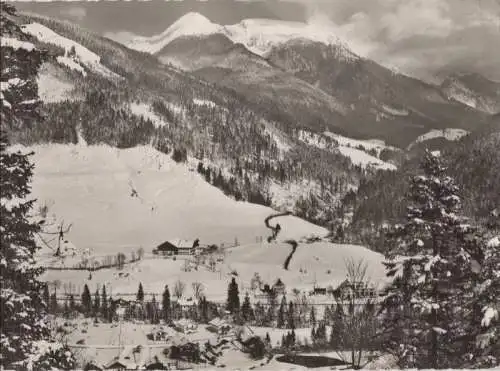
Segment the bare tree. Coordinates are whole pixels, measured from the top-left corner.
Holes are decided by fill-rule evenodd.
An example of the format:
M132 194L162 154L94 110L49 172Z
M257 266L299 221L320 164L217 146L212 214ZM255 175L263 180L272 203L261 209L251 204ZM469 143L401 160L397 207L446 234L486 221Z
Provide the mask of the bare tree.
M337 302L338 310L335 315L338 326L334 323L332 330L337 332L331 335L337 337L336 346L347 352L338 352L341 359L345 362L350 364L352 368L357 369L362 368L363 354L372 350L374 346L377 326L376 308L375 307L376 303L373 297L366 297L364 293L369 285L369 279L367 275L367 263L362 260L349 259L345 261L345 265L347 274L348 290L348 294L340 296Z
M204 291L204 287L202 283L200 282L193 282L192 284L192 288L194 296L197 299L195 300L199 300L202 296Z
M176 298L179 299L182 297L185 289L185 283L179 280L178 279L175 283L173 293Z

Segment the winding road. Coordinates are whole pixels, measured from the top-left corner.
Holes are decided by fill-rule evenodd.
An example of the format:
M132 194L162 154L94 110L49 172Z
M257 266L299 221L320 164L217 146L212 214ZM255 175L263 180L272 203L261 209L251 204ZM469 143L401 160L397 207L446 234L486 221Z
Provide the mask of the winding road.
M280 231L276 226L272 227L269 223L271 219L279 217L292 215L292 213L288 211L283 213L273 214L269 216L265 219L265 224L267 228L271 229L272 234L267 240L269 244L271 241L275 241ZM294 240L288 240L284 242L292 245L292 250L285 260L284 265L284 270L288 270L289 265L292 258L299 244Z

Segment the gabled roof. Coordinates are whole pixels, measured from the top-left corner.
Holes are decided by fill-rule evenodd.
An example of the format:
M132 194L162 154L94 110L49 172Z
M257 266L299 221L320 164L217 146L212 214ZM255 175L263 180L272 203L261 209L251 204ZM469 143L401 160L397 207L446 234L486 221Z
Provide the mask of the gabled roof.
M194 244L195 241L194 240L190 240L180 239L176 238L178 239L169 240L170 243L175 246L180 247L192 248Z
M209 322L210 325L218 327L225 326L230 326L226 321L218 317L217 317L213 319Z

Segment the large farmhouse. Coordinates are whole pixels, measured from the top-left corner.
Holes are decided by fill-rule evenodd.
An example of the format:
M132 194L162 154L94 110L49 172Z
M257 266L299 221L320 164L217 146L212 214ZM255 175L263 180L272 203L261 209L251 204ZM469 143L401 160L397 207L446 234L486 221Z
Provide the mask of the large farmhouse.
M165 242L158 246L153 252L158 254L169 255L195 255L196 250L199 246L199 240L197 239L193 241L190 240L174 239Z

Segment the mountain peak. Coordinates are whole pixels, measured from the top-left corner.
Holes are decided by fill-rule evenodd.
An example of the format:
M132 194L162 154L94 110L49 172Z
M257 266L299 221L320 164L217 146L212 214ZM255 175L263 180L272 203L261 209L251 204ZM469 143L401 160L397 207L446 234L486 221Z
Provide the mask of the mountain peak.
M211 22L208 18L201 14L196 12L188 12L176 21L162 33L158 35L150 37L135 37L128 45L130 48L154 54L161 50L166 45L178 38L188 36L197 36L208 35L221 32L222 26Z
M319 25L273 19L246 19L237 24L229 25L221 25L214 23L200 13L192 12L185 14L159 35L148 37L136 37L127 44L130 48L155 54L175 39L182 37L203 36L220 33L224 35L234 42L242 44L251 51L261 56L265 56L275 45L282 44L294 39L301 39L328 44L336 44L340 42L330 27L323 25Z
M200 13L196 12L189 12L184 15L172 24L169 28L187 27L194 28L198 28L203 29L204 27L214 25L209 19Z

